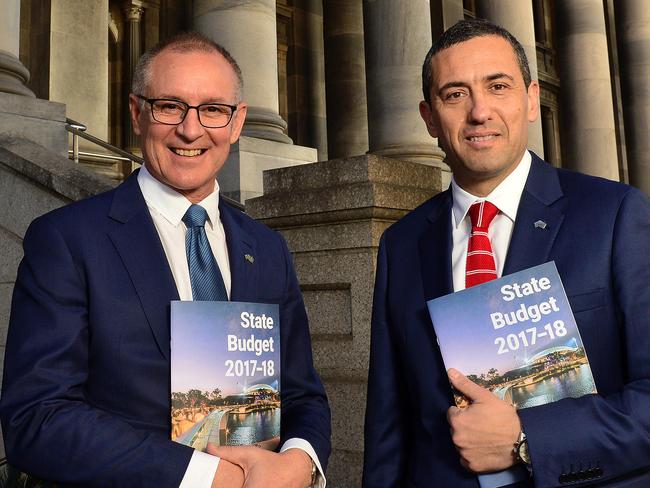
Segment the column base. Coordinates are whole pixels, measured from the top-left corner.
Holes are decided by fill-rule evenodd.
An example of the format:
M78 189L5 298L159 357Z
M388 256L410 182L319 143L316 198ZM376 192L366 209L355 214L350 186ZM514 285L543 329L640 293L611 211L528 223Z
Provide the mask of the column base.
M263 109L256 107L249 107L245 123L243 128L242 135L248 137L273 141L286 144L292 144L293 140L286 135L287 124L279 114Z
M237 143L231 146L231 150L227 161L217 177L221 193L242 203L248 199L258 197L263 194L263 172L266 170L301 165L317 161L317 149L304 147L272 140L242 136Z
M63 104L16 94L0 93L0 135L30 140L54 152L64 158L68 157L68 133L65 128L66 118L66 108Z
M5 51L0 51L0 92L8 93L32 97L36 95L25 85L29 79L29 72L22 64L18 58Z
M443 168L448 167L442 162L445 156L443 151L432 142L431 144L389 146L369 151L369 153L391 158L415 162L431 166L435 166Z

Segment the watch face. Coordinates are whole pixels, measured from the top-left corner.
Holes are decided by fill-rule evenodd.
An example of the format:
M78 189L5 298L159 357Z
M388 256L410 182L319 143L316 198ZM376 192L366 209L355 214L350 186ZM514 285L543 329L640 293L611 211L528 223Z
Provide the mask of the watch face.
M531 463L528 447L527 439L524 439L517 447L517 457L523 462L528 465L532 464Z

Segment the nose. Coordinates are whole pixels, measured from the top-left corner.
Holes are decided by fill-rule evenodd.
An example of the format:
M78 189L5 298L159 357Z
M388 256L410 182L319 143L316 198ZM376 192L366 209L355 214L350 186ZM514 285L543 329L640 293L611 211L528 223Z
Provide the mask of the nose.
M468 114L469 122L476 124L482 124L491 118L491 107L487 96L481 92L474 92L471 97L471 106Z
M203 133L204 129L199 120L198 111L195 107L190 107L183 121L176 126L177 133L186 140L191 141L198 139Z

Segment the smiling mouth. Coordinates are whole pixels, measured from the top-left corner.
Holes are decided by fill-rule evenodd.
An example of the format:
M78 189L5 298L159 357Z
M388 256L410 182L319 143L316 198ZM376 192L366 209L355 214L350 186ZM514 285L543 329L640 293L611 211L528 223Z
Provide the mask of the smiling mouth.
M176 153L177 155L187 157L195 157L201 155L204 151L205 153L205 149L190 149L172 148L172 151Z
M489 134L491 135L477 136L472 136L467 138L469 141L474 142L482 142L491 140L497 137L497 135L495 134Z

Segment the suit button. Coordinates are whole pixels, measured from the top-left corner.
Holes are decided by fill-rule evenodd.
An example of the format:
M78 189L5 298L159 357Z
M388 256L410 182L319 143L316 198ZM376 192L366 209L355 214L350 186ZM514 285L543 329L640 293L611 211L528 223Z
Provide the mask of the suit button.
M573 474L569 473L564 473L560 475L558 481L562 484L566 484L571 483L575 480L571 479L573 478Z

